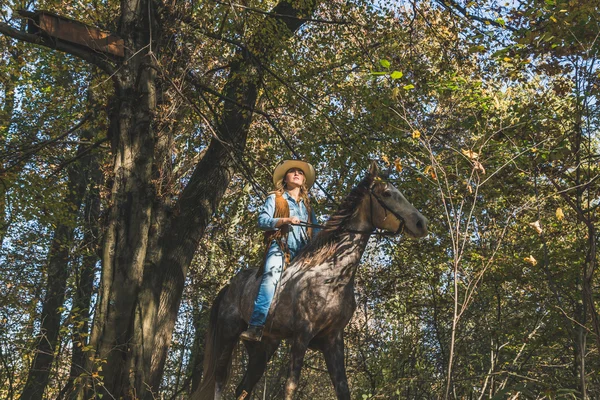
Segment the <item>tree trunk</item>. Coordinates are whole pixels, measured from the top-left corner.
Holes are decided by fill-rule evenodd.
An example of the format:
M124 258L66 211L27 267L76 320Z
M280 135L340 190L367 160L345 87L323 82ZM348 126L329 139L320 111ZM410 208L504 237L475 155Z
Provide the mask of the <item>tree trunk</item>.
M204 305L199 309L195 308L193 317L194 335L194 341L192 346L191 357L188 369L188 376L190 376L191 384L189 394L194 393L198 388L201 381L204 356L204 341L208 326L209 308Z
M586 388L585 358L586 348L586 341L587 333L585 327L585 304L577 302L575 305L575 317L577 324L573 324L573 331L574 369L574 374L578 381L578 388L582 399L587 399Z
M118 141L114 161L114 180L111 195L111 205L104 240L102 259L101 297L98 305L91 341L95 344L97 357L107 360L107 364L101 374L106 392L118 398L122 396L133 396L132 387L128 381L129 374L126 369L126 361L129 355L132 335L132 322L135 309L135 300L142 284L144 261L146 254L151 223L151 212L153 201L153 193L150 179L153 154L153 137L150 122L150 111L154 105L153 93L154 79L154 71L146 69L140 72L129 71L132 77L141 76L141 85L148 88L135 90L139 93L148 90L146 98L136 105L136 97L126 95L128 91L124 90L118 100L118 129L115 133Z
M62 399L72 394L73 389L76 378L85 373L86 355L88 342L90 309L93 287L94 275L99 258L98 254L99 244L99 230L100 196L99 189L102 179L102 174L95 158L90 170L91 170L91 182L88 188L83 216L83 226L85 230L83 240L85 253L83 257L77 274L76 287L73 297L73 307L71 313L71 320L72 353L69 379L57 399Z
M153 115L156 105L156 74L150 52L150 37L157 37L156 32L151 32L156 16L152 0L122 0L118 34L125 41L126 60L114 77L115 87L115 96L110 114L110 132L113 162L111 196L102 252L102 273L99 298L90 342L95 348L95 358L88 365L88 371L98 371L101 385L100 393L117 398L134 398L144 391L144 386L135 387L128 365L128 359L137 355L133 342L133 317L136 310L136 300L141 288L152 219L152 208L155 194L152 179L155 138L153 126ZM160 51L154 46L153 51Z
M70 224L61 224L56 228L48 255L46 291L41 316L41 328L37 341L36 352L21 398L32 400L41 399L48 383L50 371L53 361L59 334L61 315L60 309L63 305L67 281L69 274L69 256L73 241L74 226ZM90 166L95 155L93 153L89 153L68 167L68 175L67 192L64 202L65 206L77 213L83 201L88 180ZM93 136L93 132L88 130L82 135L82 139L89 139ZM78 155L87 150L82 144L77 151Z

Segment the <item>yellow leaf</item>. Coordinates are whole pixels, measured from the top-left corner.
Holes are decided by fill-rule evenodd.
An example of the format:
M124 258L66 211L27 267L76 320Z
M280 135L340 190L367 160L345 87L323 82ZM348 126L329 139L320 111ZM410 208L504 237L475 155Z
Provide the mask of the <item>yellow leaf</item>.
M402 172L403 167L402 166L400 160L401 159L396 159L394 162L395 167L397 171L398 172Z
M559 221L564 219L564 213L563 211L560 207L556 209L556 217Z
M387 156L386 155L382 155L381 157L384 162L389 165L390 163L390 162Z
M535 222L528 224L535 229L538 234L541 234L543 231L541 224L539 220L535 221Z
M420 138L421 134L419 130L414 130L416 131L413 131L412 136L415 140L416 139Z
M478 158L479 156L479 154L471 150L469 150L461 149L461 152L470 159L473 160Z
M431 165L429 165L425 168L424 173L424 174L428 174L430 175L432 179L436 180L437 178L436 174L434 170Z
M473 165L475 170L479 170L484 176L486 173L486 171L482 164L479 161L473 160Z
M557 21L557 20L554 16L550 16L550 19L551 21L556 23Z
M537 265L537 260L531 255L528 256L530 257L525 257L524 260L534 266Z

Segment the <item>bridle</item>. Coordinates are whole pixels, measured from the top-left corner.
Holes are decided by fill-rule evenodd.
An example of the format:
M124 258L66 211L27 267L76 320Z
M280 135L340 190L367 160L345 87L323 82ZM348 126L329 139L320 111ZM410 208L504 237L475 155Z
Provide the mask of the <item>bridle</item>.
M396 236L404 231L406 224L405 219L387 205L384 200L379 197L373 190L374 183L369 189L370 203L370 213L371 225L376 226L373 222L373 198L375 198L379 204L384 210L385 214L384 221L387 217L388 212L397 218L399 222L399 228L394 232L376 231L365 231L348 229L344 229L345 232L382 236ZM314 224L306 222L301 222L298 224L292 224L294 225L314 228L325 229L327 225ZM373 183L386 182L379 178Z
M397 235L403 232L405 228L406 224L404 218L397 213L388 206L373 190L373 188L371 188L369 193L371 200L370 202L371 224L374 225L373 220L373 203L372 198L374 197L382 208L384 209L385 214L384 221L387 217L388 212L397 218L399 222L399 226L397 230L393 233L385 232L389 235Z

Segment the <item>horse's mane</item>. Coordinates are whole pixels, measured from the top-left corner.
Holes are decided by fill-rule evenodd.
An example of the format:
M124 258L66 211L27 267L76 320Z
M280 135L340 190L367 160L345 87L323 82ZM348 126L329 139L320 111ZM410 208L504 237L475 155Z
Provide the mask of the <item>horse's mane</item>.
M294 260L295 263L308 258L314 259L309 264L319 263L329 256L334 249L334 247L330 245L343 230L346 225L356 213L360 204L363 199L369 192L375 178L372 174L367 174L367 176L360 181L358 185L353 188L343 201L336 212L329 219L325 224L324 228L304 247Z

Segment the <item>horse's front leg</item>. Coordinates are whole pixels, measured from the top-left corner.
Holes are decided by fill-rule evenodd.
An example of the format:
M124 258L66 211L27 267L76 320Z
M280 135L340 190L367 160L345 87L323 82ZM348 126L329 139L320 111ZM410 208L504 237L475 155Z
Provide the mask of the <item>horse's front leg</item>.
M344 362L344 349L343 332L340 332L333 337L325 340L321 348L324 355L329 374L335 389L338 400L350 400L350 392L348 386Z
M285 400L292 400L294 394L297 389L304 358L310 339L306 334L299 334L294 336L290 356L290 367L288 379L287 378L285 389Z

